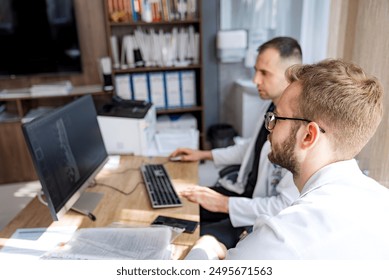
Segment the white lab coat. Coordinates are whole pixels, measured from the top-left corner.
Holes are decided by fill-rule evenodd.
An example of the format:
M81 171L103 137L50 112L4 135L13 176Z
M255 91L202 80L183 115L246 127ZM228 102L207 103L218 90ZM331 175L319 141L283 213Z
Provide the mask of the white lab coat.
M360 170L355 160L349 160L331 164L316 172L306 183L298 200L275 216L271 217L264 215L259 217L252 232L234 248L228 251L227 259L389 259L389 190L372 179L365 176Z
M281 210L290 205L294 200L298 198L299 193L293 181L292 174L288 171L275 166L269 161L268 156L271 149L269 141L266 141L262 149L260 159L257 182L253 194L253 198L233 197L229 198L229 214L233 227L249 226L253 225L258 215L262 214L275 215ZM221 178L218 182L224 187L239 194L243 193L249 172L251 171L252 164L254 157L254 147L257 136L264 122L264 118L260 118L256 127L257 131L250 142L225 148L211 150L216 165L224 165L241 164L236 184ZM274 189L272 181L275 177L271 176L277 171L281 172L278 178L279 182ZM260 116L264 116L271 102L264 102L261 108L261 112Z

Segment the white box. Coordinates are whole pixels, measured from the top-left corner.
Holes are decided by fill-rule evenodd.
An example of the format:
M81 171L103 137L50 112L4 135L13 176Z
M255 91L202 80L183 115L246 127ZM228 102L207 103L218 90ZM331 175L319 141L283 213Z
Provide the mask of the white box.
M229 62L239 62L243 60L245 56L248 43L247 42L247 30L241 29L239 30L222 30L218 31L216 41L217 51L217 55L220 61L224 63Z
M98 120L104 143L109 154L131 154L144 156L148 155L148 151L153 144L155 134L156 120L156 114L155 107L152 106L143 118L108 116L99 115Z

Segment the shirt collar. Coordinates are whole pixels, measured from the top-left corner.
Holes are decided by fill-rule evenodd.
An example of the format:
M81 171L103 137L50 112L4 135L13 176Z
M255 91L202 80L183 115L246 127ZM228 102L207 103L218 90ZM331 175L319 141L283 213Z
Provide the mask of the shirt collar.
M316 172L311 176L303 188L300 197L304 196L308 193L324 185L340 180L338 179L347 177L346 173L351 173L355 174L355 172L362 173L355 159L340 161L327 165Z

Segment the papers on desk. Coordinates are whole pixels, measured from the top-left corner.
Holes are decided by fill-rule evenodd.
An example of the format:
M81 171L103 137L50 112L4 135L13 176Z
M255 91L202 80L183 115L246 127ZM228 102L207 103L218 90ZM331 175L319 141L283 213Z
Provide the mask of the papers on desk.
M84 260L111 259L129 259L138 260L157 259L164 260L171 259L172 252L171 241L178 231L182 232L182 229L177 229L161 226L159 227L133 228L88 228L78 230L67 244L51 251L44 255L41 259L80 259Z
M42 259L66 259L97 260L131 259L136 260L159 259L164 260L171 259L173 247L171 243L177 236L183 232L183 229L160 226L130 228L126 227L86 228L77 230L75 226L67 227L45 228L32 228L18 229L6 243L4 247L0 250L0 259Z
M0 259L6 258L7 260L15 258L18 260L22 258L37 259L48 251L52 250L62 243L69 241L72 236L77 229L75 226L70 226L66 227L42 228L25 228L16 230L14 234L6 242L4 247L0 251Z

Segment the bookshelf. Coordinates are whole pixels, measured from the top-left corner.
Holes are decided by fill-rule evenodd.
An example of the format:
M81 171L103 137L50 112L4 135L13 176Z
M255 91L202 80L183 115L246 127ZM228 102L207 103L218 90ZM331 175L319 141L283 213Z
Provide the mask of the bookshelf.
M205 136L204 129L203 78L203 67L201 63L201 0L104 0L107 46L112 63L112 79L115 87L114 94L126 99L141 99L150 101L156 106L157 116L166 115L179 115L189 113L195 117L200 137L199 142L201 147L204 147ZM176 84L174 84L175 74L178 80L180 100L175 95ZM139 77L148 84L139 88L137 82ZM153 84L160 74L160 82L155 87Z

